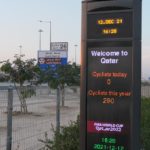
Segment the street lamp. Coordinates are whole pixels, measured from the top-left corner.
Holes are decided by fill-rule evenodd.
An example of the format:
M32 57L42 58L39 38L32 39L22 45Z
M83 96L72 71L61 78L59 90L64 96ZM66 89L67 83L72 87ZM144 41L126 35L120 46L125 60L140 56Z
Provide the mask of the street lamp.
M44 31L41 29L38 30L39 34L39 50L41 50L41 33Z
M22 48L22 45L19 45L20 51L20 56L21 58L21 54L22 50L21 52Z
M44 22L45 23L49 23L50 26L49 27L50 31L49 36L50 45L49 43L49 50L51 50L51 21L45 21L39 20L40 23Z
M75 47L75 65L76 63L76 50L78 45L74 45Z

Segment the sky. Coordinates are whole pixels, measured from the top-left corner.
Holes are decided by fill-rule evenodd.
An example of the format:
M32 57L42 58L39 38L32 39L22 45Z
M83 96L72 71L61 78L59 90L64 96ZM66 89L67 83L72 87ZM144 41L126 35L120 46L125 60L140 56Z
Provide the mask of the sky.
M41 46L43 50L49 50L49 36L50 32L48 23L41 23L37 20L51 21L51 28L52 42L69 42L69 60L74 62L75 58L75 49L76 49L76 53L77 63L81 62L80 61L81 29L81 0L0 0L0 27L1 25L0 32L0 61L6 60L8 59L13 60L15 54L25 54L25 58L37 58L37 52L39 48L39 29L42 29L43 31L41 34ZM150 31L150 19L149 15L150 11L149 12L150 0L143 0L142 23L142 77L147 80L150 75L150 37L149 39ZM22 46L21 51L20 50L20 45ZM76 48L75 45L79 45Z

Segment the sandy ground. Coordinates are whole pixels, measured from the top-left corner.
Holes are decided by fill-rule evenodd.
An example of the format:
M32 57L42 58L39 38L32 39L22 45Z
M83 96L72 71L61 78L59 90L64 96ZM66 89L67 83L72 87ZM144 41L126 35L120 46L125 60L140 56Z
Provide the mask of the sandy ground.
M18 113L20 110L20 103L17 95L15 91L14 90L13 103L13 110L14 114L13 116L12 137L12 150L40 150L40 148L44 146L43 145L39 140L40 139L44 139L45 137L45 133L47 133L49 138L52 138L53 134L52 130L52 125L53 125L55 129L56 123L56 91L52 90L50 94L50 91L46 88L48 87L42 87L37 90L37 95L32 97L29 99L27 99L28 109L29 114L22 114ZM68 89L67 88L65 98L66 96L65 107L61 107L60 112L60 124L65 126L69 124L71 120L72 121L76 121L77 115L79 115L80 100L80 96L79 87L76 94L70 89ZM7 91L5 90L0 90L0 150L6 150L6 144L7 124ZM148 97L150 97L150 87L143 87L142 90L142 95Z
M39 92L37 93L41 93L27 100L28 106L28 114L21 114L19 113L20 109L19 105L19 101L17 100L17 96L14 95L14 106L13 110L14 114L13 116L12 137L12 150L39 150L44 145L38 140L40 139L44 139L45 135L45 133L47 133L49 138L52 138L53 134L52 130L51 130L53 125L54 129L56 125L56 96L55 92L48 94L50 95ZM70 90L69 92L69 89L66 93L66 97L65 106L60 108L60 122L61 126L64 125L68 125L71 121L75 121L79 112L80 101L79 98L79 92L75 93ZM6 142L7 122L6 103L4 103L0 102L0 150L6 150ZM2 98L1 96L1 101L5 101ZM6 95L2 97L6 98Z

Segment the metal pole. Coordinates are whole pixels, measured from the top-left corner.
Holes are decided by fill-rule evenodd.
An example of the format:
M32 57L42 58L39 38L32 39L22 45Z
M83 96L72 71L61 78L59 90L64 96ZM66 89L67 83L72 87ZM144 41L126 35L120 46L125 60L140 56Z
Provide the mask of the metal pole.
M51 49L51 20L50 22L50 51Z
M51 50L51 19L50 21L46 21L38 20L40 23L44 22L45 23L49 23L50 25L50 31L49 35L50 33L49 38L49 43L50 41L49 46L49 50Z
M41 50L41 33L39 29L39 50Z
M76 63L76 49L78 45L74 45L75 47L75 65Z
M13 104L13 90L11 86L10 86L8 90L8 101L7 114L8 112L7 117L7 149L5 150L11 150L12 140L12 118Z
M20 57L21 59L21 55L22 51L21 52L22 48L22 45L19 46L20 50Z
M39 50L41 50L41 32L43 32L43 30L41 29L39 29Z
M60 89L61 88L57 87L57 100L56 113L56 129L59 133L60 129Z

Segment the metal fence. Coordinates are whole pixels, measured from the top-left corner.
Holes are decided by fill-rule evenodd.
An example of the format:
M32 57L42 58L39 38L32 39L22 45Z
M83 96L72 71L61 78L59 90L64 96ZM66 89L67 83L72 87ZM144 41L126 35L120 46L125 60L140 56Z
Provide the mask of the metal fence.
M40 139L44 139L45 137L45 133L47 133L49 138L53 137L52 136L51 126L52 124L55 128L56 122L56 93L55 89L50 91L46 86L42 86L40 87L36 87L36 95L31 97L27 99L27 104L28 112L24 114L20 112L20 103L18 95L15 89L13 89L13 102L12 121L12 142L11 149L14 150L40 150L44 145L38 140ZM60 121L61 125L67 125L70 121L71 120L76 120L76 118L79 113L79 104L80 106L79 97L79 88L77 92L72 92L74 91L70 89L66 89L66 96L65 107L61 107L60 112L61 118L60 116ZM7 131L8 129L7 123L8 111L8 88L1 88L0 91L0 150L5 150L9 143L6 141L11 140L11 139L8 139Z
M52 138L51 124L55 127L56 123L56 91L54 90L49 90L47 86L39 86L37 87L36 88L36 95L32 96L32 97L27 99L27 103L28 113L24 114L20 112L20 104L19 97L15 89L13 89L13 95L8 91L8 87L1 87L0 90L0 150L9 150L8 147L11 146L11 150L40 150L44 145L38 140L40 139L44 139L45 137L45 133L47 133L49 138ZM60 111L61 116L60 119L61 125L66 125L68 124L70 120L76 120L77 115L79 114L80 96L79 88L77 88L77 92L74 88L66 88L65 103L65 107L62 107ZM12 132L7 134L8 129L9 130L11 131L11 128L8 127L11 126L10 122L8 125L7 124L7 119L11 121L9 117L8 119L9 114L8 113L8 108L11 112L11 107L8 107L8 99L13 99L12 123ZM142 86L141 92L142 96L146 97L150 97L150 86ZM12 133L12 146L8 141L11 140L9 137Z
M141 90L141 94L144 98L145 97L149 98L150 96L150 86L142 86Z
M4 88L3 87L0 91L0 149L5 150L6 150L6 145L7 129L7 107L8 93L8 89Z

